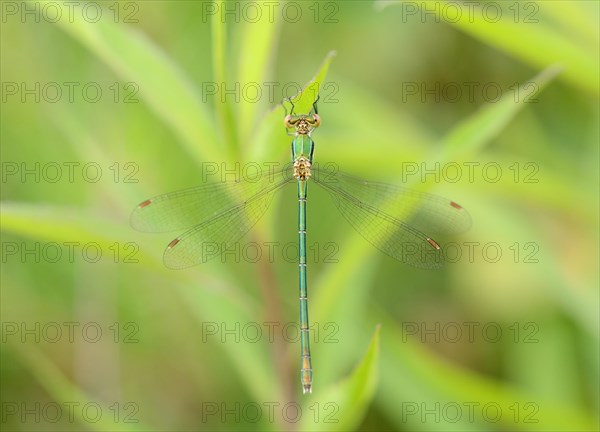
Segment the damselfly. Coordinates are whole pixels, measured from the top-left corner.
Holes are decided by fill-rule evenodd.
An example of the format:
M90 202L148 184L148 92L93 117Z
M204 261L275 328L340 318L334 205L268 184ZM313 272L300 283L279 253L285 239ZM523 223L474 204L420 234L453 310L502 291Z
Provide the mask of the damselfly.
M457 234L470 227L470 217L466 210L454 201L401 187L375 182L368 182L340 172L335 169L320 169L313 165L314 142L310 135L321 123L316 101L310 113L294 115L294 105L283 121L287 129L292 129L292 164L280 170L268 170L250 179L207 184L155 197L142 202L134 211L131 217L132 227L147 232L163 232L188 229L185 233L170 242L164 253L164 264L171 268L186 268L203 262L228 250L245 235L267 210L276 192L289 183L297 183L298 213L301 368L301 381L304 393L312 393L312 371L309 341L309 328L307 290L306 202L308 181L313 181L328 193L343 216L364 238L390 257L416 267L435 268L442 266L444 260L441 246L433 237L437 235Z

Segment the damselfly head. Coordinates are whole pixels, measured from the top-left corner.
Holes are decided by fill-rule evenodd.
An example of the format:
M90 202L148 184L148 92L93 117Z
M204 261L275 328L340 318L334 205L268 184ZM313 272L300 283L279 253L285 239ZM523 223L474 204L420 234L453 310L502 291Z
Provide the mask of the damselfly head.
M321 122L319 114L312 114L310 115L286 115L284 121L285 127L289 129L294 128L298 134L309 134L311 131L319 126Z

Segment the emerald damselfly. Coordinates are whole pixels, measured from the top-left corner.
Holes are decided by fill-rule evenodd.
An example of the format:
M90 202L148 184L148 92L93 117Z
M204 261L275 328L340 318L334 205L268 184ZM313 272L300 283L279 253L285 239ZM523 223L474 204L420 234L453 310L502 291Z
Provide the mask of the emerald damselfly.
M287 130L293 129L292 152L292 163L281 170L267 170L249 179L207 184L154 197L139 204L131 215L132 227L144 232L164 232L188 229L185 233L170 242L164 253L164 262L167 267L177 269L190 267L205 262L227 250L245 235L267 210L276 192L286 185L297 182L298 219L301 367L301 381L304 393L312 393L312 372L309 333L307 279L306 213L307 189L309 179L328 193L343 216L358 233L380 250L396 260L419 268L437 268L443 265L444 259L441 246L432 236L437 235L452 235L467 230L471 222L468 212L456 202L437 196L383 183L366 181L343 173L329 165L325 170L313 165L314 143L311 134L322 123L315 102L309 114L294 114L293 103L290 114L286 114L284 121Z

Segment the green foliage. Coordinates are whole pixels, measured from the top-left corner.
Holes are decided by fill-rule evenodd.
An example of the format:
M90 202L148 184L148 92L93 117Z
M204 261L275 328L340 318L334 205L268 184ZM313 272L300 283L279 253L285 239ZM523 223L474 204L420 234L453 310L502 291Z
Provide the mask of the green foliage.
M82 100L39 103L6 97L1 116L2 162L22 164L78 162L74 181L34 181L12 175L3 184L1 207L3 243L31 249L45 244L77 242L75 258L50 263L3 252L2 322L99 322L110 340L112 323L134 323L139 327L138 343L38 343L9 337L2 345L2 401L98 402L107 413L112 403L136 402L138 423L115 422L108 416L93 424L78 412L74 421L59 422L60 430L364 430L597 430L598 386L598 54L597 3L535 2L539 22L528 25L505 16L496 23L480 18L455 21L438 12L436 22L405 21L401 2L386 2L382 12L367 2L337 3L339 23L325 25L326 9L320 9L319 22L289 23L278 13L272 23L266 14L255 22L225 22L218 13L201 23L202 4L139 3L139 24L131 25L105 18L96 23L64 14L57 23L8 21L2 28L2 73L4 82L99 82L105 90L117 81L123 94L140 100L134 104L114 103L111 95L94 105ZM134 205L152 195L200 184L209 166L288 161L290 139L285 135L281 97L254 101L207 95L207 84L307 82L293 98L296 112L308 112L318 91L322 127L315 132L317 162L335 161L343 170L371 179L405 184L456 199L469 210L475 224L458 242L501 243L505 258L495 263L479 258L430 273L407 268L381 255L340 219L333 205L316 190L309 193L309 243L318 242L319 259L309 260L309 313L315 328L313 348L314 394L300 396L298 344L278 332L270 340L265 322L288 323L297 321L297 265L291 260L244 262L214 260L191 270L173 272L162 266L162 250L176 234L152 235L134 232L127 223ZM445 102L407 98L403 83L467 82L497 82L506 92L496 100ZM481 340L454 343L407 335L406 324L465 323L496 323L505 334L499 343ZM295 242L295 194L287 189L248 238L254 243ZM418 176L406 176L404 163L497 165L504 169L499 180L422 181ZM470 404L499 406L504 414L499 422L462 415L458 421L421 416L423 407ZM258 343L206 335L214 323L230 329L253 322L263 331ZM264 413L257 422L205 415L213 407L258 404ZM92 264L81 257L81 245L93 243L103 250L103 260ZM80 167L94 161L104 173L98 182L83 180ZM303 414L297 423L280 414L287 403L297 404ZM540 329L535 343L523 343L524 324L532 322ZM335 261L324 262L322 244L335 244ZM535 262L525 262L529 243L536 245ZM536 104L523 97L534 85ZM269 403L277 404L274 419L267 415ZM133 184L124 180L134 162ZM13 418L8 428L26 428ZM135 263L126 261L135 244ZM435 2L420 2L421 7L435 8Z

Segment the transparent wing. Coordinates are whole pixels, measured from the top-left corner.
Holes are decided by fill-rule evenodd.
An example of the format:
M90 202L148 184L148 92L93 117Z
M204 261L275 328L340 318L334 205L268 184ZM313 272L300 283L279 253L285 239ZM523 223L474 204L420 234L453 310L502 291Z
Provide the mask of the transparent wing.
M165 251L163 259L166 266L175 269L185 268L203 263L226 252L238 253L240 246L238 242L256 223L262 216L270 205L275 192L285 185L291 183L294 179L282 179L277 183L271 184L251 197L235 206L229 208L198 224L193 228L172 241Z
M389 215L406 223L412 227L432 235L454 235L468 230L471 225L471 217L467 211L454 201L435 195L416 191L402 186L392 185L384 183L367 181L338 171L313 169L311 178L318 181L322 185L330 186L331 192L345 191L360 201L384 211Z
M319 171L315 169L311 178L329 193L341 213L362 236L380 250L393 258L416 267L427 268L435 268L443 266L443 257L441 247L431 236L441 234L453 234L467 230L472 222L467 211L455 202L434 195L413 191L404 187L375 182L369 182L339 172L327 171Z
M132 227L140 231L149 232L166 232L184 229L192 227L218 215L230 208L239 206L250 197L286 179L292 179L291 169L289 166L277 172L263 171L260 176L243 180L207 184L154 197L139 204L132 214L130 219Z

